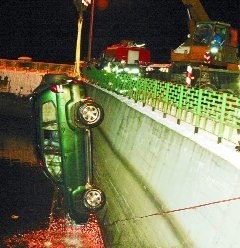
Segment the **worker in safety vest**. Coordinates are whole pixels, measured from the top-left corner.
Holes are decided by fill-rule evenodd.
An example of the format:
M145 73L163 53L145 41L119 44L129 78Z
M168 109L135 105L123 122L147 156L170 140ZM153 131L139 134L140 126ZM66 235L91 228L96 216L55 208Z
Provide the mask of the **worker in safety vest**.
M223 43L223 38L217 31L212 38L211 46L213 46L219 48L220 48Z
M222 56L221 55L221 51L222 45L224 42L224 33L223 35L220 29L217 29L214 34L212 38L212 39L210 47L210 52L213 59L216 60L221 61Z

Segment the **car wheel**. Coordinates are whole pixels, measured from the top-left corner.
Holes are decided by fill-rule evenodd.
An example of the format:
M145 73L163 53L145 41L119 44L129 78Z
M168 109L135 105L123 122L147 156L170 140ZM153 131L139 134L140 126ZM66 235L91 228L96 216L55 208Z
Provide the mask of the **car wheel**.
M95 127L101 124L103 120L104 116L104 112L102 107L98 104L94 102L88 102L81 105L80 105L78 110L77 111L77 119L79 119L84 125L88 125L90 127Z
M103 208L106 202L106 198L104 193L100 190L99 189L91 188L86 191L84 195L83 202L85 206L88 210L95 211L97 211Z

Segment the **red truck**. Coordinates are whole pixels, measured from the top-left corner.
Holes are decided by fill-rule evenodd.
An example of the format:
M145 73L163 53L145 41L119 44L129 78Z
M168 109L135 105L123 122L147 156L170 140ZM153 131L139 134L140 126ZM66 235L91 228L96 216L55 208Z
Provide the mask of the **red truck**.
M150 50L144 47L144 43L143 45L138 45L132 42L122 42L122 43L109 46L103 51L100 58L106 61L117 62L125 61L124 62L129 65L134 64L144 64L149 63L151 58L150 51Z

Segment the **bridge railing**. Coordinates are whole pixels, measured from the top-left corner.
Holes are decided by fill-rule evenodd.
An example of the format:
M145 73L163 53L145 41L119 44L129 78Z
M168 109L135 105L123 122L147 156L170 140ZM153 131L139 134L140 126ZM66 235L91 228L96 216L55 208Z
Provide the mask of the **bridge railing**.
M121 74L109 73L99 70L90 70L84 69L83 74L91 83L96 84L106 89L123 95L132 99L136 102L142 102L143 106L147 105L151 107L153 111L158 110L162 112L164 118L168 115L174 116L179 124L183 122L190 124L194 127L194 132L197 133L201 129L211 133L217 137L217 142L220 143L224 139L232 142L238 144L240 133L240 98L230 94L193 88L185 86L157 80L139 77L127 74Z
M20 60L16 60L0 59L0 68L1 70L14 71L25 71L45 74L48 73L65 73L73 75L74 69L74 65L68 64L61 64L42 62L28 61Z
M39 85L42 79L42 76L48 73L53 73L53 74L57 73L66 74L70 76L74 76L74 65L68 64L60 64L41 62L37 62L26 60L16 60L0 59L0 92L6 92L15 94L20 95L28 95L32 94L33 90Z

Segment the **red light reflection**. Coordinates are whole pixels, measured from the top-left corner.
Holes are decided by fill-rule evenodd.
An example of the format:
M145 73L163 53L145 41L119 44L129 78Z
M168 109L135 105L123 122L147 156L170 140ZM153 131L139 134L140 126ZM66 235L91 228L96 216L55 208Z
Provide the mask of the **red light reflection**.
M104 245L99 225L97 219L95 215L90 215L90 218L87 224L83 225L77 225L71 224L68 220L64 219L58 219L51 222L48 229L42 230L34 231L30 233L21 235L15 235L4 241L7 248L17 247L32 248L104 248Z
M97 0L96 3L96 5L98 9L103 11L103 10L107 9L109 5L109 1L107 0Z

